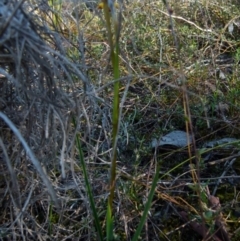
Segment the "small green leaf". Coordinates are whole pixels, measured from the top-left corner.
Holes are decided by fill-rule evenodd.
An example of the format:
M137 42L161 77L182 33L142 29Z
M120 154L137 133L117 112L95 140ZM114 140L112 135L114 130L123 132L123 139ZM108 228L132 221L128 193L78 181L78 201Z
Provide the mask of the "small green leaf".
M211 221L213 218L213 212L209 210L204 212L203 211L203 215L206 220L207 221Z

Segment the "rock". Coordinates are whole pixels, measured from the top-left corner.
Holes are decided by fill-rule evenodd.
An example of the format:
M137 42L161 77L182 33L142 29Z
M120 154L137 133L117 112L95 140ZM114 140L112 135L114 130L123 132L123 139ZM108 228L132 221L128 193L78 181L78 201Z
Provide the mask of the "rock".
M218 139L220 140L215 140L208 142L203 145L204 148L213 148L213 147L229 143L230 145L232 141L233 142L237 141L237 139L236 138L232 138L226 137L227 138Z
M184 131L176 130L177 131L173 131L164 136L162 136L159 140L155 139L152 142L152 148L155 148L165 146L172 146L178 148L182 148L188 145L188 138L191 145L192 141L192 136L185 132Z

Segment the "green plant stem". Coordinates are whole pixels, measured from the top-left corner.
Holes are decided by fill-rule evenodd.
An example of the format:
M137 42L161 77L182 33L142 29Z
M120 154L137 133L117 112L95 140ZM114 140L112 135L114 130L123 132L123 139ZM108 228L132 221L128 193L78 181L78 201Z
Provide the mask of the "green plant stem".
M143 214L141 218L140 222L136 231L133 237L132 241L137 241L140 235L142 229L145 223L148 213L149 210L151 206L152 201L155 191L155 189L157 185L159 174L160 168L158 165L152 184L148 198L144 209Z
M115 187L116 177L117 150L116 145L117 147L117 140L119 124L119 102L120 104L119 95L119 90L120 84L118 80L114 84L114 89L113 110L113 114L112 118L113 122L113 129L112 133L113 143L113 150L111 163L110 174L110 179L109 184L110 193L108 198L107 215L107 240L113 240L113 204ZM110 47L110 55L111 61L113 68L113 75L115 80L119 79L120 75L119 64L119 47L118 38L119 40L118 24L114 18L113 20L114 24L115 38L115 46L114 43L113 36L111 28L112 26L111 17L112 11L110 14L108 5L107 0L103 0L104 6L104 15L106 23L107 29L108 40Z
M76 135L77 148L79 153L80 162L82 167L84 179L86 185L87 191L89 198L91 209L93 213L94 220L97 231L98 236L100 241L104 241L103 236L102 230L97 212L95 205L95 204L91 187L90 185L88 176L85 163L82 149L79 135ZM76 122L74 118L73 117L73 121L75 128L76 126Z

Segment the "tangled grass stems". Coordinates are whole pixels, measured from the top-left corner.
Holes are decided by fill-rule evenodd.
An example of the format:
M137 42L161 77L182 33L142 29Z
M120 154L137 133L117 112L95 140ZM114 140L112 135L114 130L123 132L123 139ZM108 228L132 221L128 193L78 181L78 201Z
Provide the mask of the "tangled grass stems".
M13 123L4 113L0 112L0 116L11 129L16 136L17 136L19 140L22 144L26 152L26 153L30 158L30 159L35 167L46 186L52 199L57 207L59 208L59 202L56 194L53 187L46 174L45 174L41 165L37 159L29 146L24 139L19 131Z
M41 0L24 2L22 7L29 6L30 18L21 18L21 7L15 10L1 38L0 83L1 92L0 99L0 109L14 124L39 161L55 190L57 198L61 200L61 211L57 210L46 194L46 186L26 152L18 138L4 121L0 120L1 149L0 157L7 160L0 163L0 194L4 193L0 229L0 237L7 236L10 240L20 237L24 240L36 240L39 234L43 240L70 239L99 240L131 240L137 236L145 239L183 240L203 238L206 233L201 233L198 237L190 228L189 219L182 210L196 217L192 223L202 224L201 211L205 217L207 225L213 230L215 214L209 209L201 210L201 205L208 208L206 185L221 199L222 215L228 214L231 200L239 200L230 189L235 187L225 184L232 176L227 170L239 168L236 151L239 147L238 133L239 87L237 64L219 62L218 56L209 56L209 52L216 53L220 47L219 42L222 37L230 43L237 43L233 38L237 37L235 24L232 36L228 37L228 27L232 19L236 25L237 18L232 12L222 28L207 29L204 23L215 21L215 15L210 10L224 10L217 6L218 0L210 1L207 7L201 0L190 6L190 1L179 2L169 1L173 9L168 13L161 1L132 1L124 5L123 13L122 29L118 28L117 14L121 8L115 12L108 0L108 12L110 16L112 49L108 40L104 10L98 10L96 4L90 11L85 1L61 2L62 6L59 10L50 4L49 9L54 9L34 17L34 14L42 9L30 7L30 2L40 6ZM198 154L192 149L181 148L164 150L160 147L153 153L150 143L152 138L158 138L173 130L186 130L190 131L193 124ZM224 137L226 133L237 140L227 144L209 148L202 144L219 136L219 132ZM224 80L212 75L218 67L222 72L226 66L235 73ZM154 178L159 173L159 181L152 200L147 201ZM229 108L223 115L216 110L219 101L225 101ZM111 163L117 151L115 179L111 185ZM187 164L194 163L196 158L200 158L200 187L197 182L198 176L196 166ZM169 15L173 10L174 36L169 29ZM117 128L113 127L115 109L119 120ZM217 161L210 157L221 150ZM110 190L113 194L111 210L109 202ZM215 183L218 178L228 189ZM57 27L54 18L55 12L59 18ZM33 17L32 25L24 24ZM206 14L202 22L198 14ZM232 183L237 183L237 176L233 176ZM160 173L155 169L159 164L161 168ZM120 33L119 50L116 49ZM120 67L114 69L113 61ZM45 20L41 21L41 16L47 16ZM188 227L181 226L182 220ZM179 86L179 79L185 84ZM234 216L227 216L234 222ZM206 126L206 118L210 122ZM215 32L219 37L216 41ZM47 24L53 25L48 29ZM230 8L223 9L229 12Z

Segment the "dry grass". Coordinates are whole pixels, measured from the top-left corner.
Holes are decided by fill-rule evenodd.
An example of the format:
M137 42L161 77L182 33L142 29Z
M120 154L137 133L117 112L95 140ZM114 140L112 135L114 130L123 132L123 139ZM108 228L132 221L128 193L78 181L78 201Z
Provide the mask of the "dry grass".
M224 146L204 153L203 145L206 141L223 137L239 137L239 62L240 58L239 33L239 8L234 1L169 1L169 10L160 1L143 1L125 2L122 11L123 17L120 43L121 97L124 93L126 84L131 81L126 100L122 105L122 115L118 149L118 175L115 199L115 226L116 240L131 240L141 217L157 164L161 165L160 178L148 220L142 233L142 240L201 240L206 233L202 230L197 234L195 225L197 220L208 228L213 239L215 222L221 217L221 222L227 225L227 235L232 240L239 240L239 171L238 142L231 146ZM82 3L74 4L66 2L61 6L59 15L55 15L57 6L51 6L55 12L43 5L39 8L41 1L30 1L17 9L15 1L10 1L9 13L0 24L0 106L1 114L8 117L13 123L0 122L0 194L0 240L98 240L75 145L76 134L80 134L87 168L102 226L105 230L105 218L106 202L109 191L108 182L108 173L111 157L111 146L113 79L109 56L109 49L102 12L94 7L92 11ZM192 119L197 151L191 154L201 156L199 169L201 190L196 190L187 148L179 150L168 149L154 150L150 147L152 139L174 130L185 130L186 118L183 105L185 99L182 89L184 84L191 112L188 117ZM221 208L213 212L206 197L211 194L220 198ZM14 130L14 125L21 134L27 145L26 147ZM209 161L223 159L230 158L212 166ZM58 205L50 199L49 194L59 200ZM28 152L30 148L35 155L36 163ZM171 27L168 12L173 10ZM216 183L221 175L222 184ZM196 221L185 225L191 218ZM76 129L73 124L73 117L77 123ZM228 238L217 237L223 241ZM46 182L46 175L50 182ZM53 195L51 187L55 190Z

